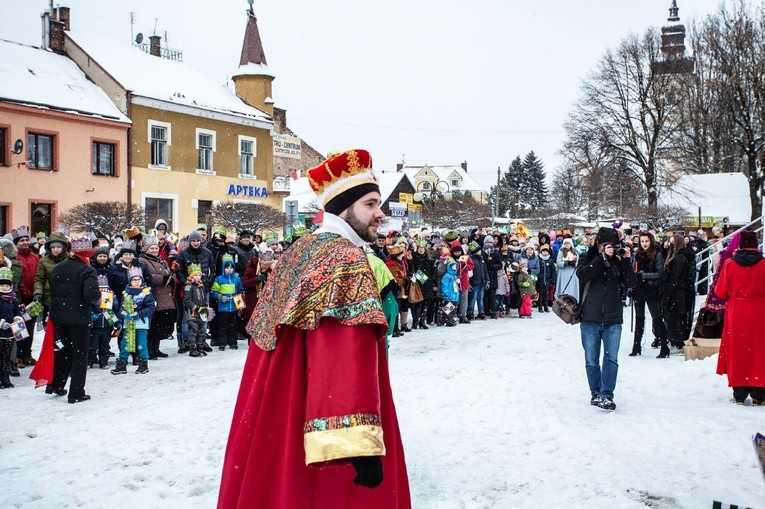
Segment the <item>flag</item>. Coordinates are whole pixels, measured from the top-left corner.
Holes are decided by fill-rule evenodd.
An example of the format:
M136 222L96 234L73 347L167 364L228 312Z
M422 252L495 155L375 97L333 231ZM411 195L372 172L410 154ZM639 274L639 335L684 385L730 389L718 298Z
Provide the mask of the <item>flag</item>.
M296 180L300 177L299 174L299 170L296 170L292 172L291 176L292 180Z

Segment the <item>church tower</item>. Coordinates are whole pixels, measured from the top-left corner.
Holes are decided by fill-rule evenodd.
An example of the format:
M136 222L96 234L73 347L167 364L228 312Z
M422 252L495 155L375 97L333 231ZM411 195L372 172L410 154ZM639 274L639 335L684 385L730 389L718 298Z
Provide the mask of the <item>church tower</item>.
M686 56L686 48L684 43L686 34L685 26L680 23L679 10L676 0L672 0L667 20L670 24L662 27L661 32L663 60L660 66L661 72L669 74L680 74L693 72L694 66L693 61Z
M254 0L248 0L250 6L247 12L247 23L239 66L236 72L232 78L235 84L235 90L237 95L248 104L264 112L273 117L274 103L272 96L272 84L274 77L268 68L264 51L252 5Z

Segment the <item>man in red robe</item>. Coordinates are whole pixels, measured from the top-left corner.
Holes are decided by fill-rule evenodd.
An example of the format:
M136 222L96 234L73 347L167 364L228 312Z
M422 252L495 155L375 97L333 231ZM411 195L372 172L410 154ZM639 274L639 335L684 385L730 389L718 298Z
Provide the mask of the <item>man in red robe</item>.
M330 508L353 507L390 509L411 507L404 455L389 380L385 338L387 326L376 282L362 246L375 240L382 218L379 187L371 171L371 158L365 150L352 150L335 156L307 172L309 181L325 211L322 228L297 240L280 258L259 299L247 328L252 340L244 370L225 457L218 505L220 509L260 507L267 508Z

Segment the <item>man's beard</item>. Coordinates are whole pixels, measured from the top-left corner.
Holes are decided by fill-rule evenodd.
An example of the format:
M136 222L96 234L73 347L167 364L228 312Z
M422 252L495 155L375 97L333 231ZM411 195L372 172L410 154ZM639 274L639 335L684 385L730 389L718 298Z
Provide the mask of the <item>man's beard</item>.
M370 231L370 228L373 223L363 224L354 213L352 207L348 209L345 220L357 234L362 239L368 242L375 242L377 238L377 231Z

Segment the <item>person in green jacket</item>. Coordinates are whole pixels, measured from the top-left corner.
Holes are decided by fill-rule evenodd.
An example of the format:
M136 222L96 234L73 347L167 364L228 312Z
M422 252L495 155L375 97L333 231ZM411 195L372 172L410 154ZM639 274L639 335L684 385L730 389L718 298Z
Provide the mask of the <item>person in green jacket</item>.
M54 232L50 236L46 246L46 254L40 259L36 273L33 291L33 301L40 301L44 308L42 315L43 323L46 321L51 301L50 281L53 269L57 264L67 259L67 253L68 239L62 232Z
M390 270L383 261L372 252L368 252L367 255L369 262L374 274L381 297L383 308L383 312L389 325L386 335L387 346L394 329L395 323L399 310L396 298L399 292L399 287L394 278Z

